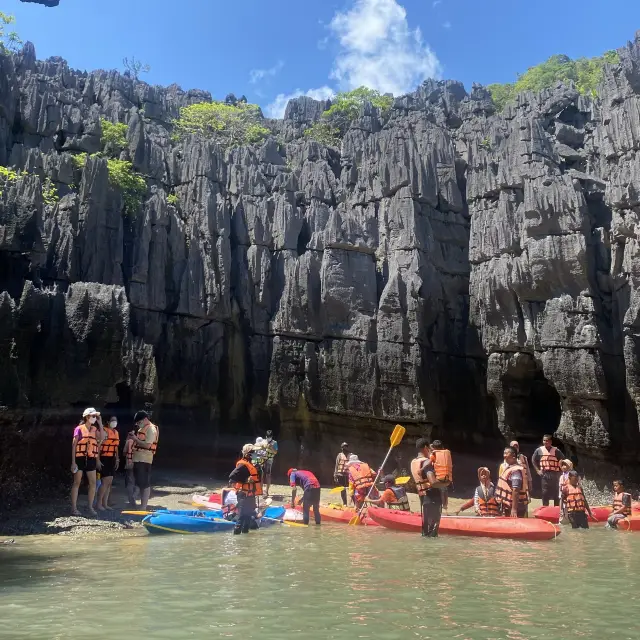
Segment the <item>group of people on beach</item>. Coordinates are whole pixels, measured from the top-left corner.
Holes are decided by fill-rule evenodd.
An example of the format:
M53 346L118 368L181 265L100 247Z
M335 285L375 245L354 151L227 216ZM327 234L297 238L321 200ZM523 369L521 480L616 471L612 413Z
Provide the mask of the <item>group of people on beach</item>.
M543 507L553 503L575 528L588 528L588 516L594 517L573 464L552 441L552 436L547 433L529 461L520 451L519 442L513 441L504 449L503 460L498 469L496 485L492 481L489 467L480 467L474 497L457 509L456 514L472 508L479 517L502 517L527 518L533 484L531 466L541 478ZM335 463L334 478L345 506L351 503L357 511L370 504L405 511L411 510L405 484L413 481L421 503L423 536L436 538L443 510L448 508L448 491L453 481L453 466L451 452L438 440L419 438L416 443L417 455L410 463L411 475L403 478L388 474L382 477L383 491L374 486L383 469L376 474L370 466L350 451L348 443L343 442ZM109 501L113 477L120 466L120 440L117 417L111 416L105 427L100 412L91 407L84 410L81 423L74 429L71 470L74 476L71 494L72 513L78 516L77 497L83 474L87 477L89 510L92 515L112 508ZM265 438L257 437L256 442L243 445L241 456L229 476L229 485L234 490L223 502L223 508L233 509L237 533L247 533L255 516L258 497L269 497L273 463L278 451L278 444L269 429ZM151 470L159 439L159 428L151 422L147 411L137 411L133 420L135 428L127 433L123 448L125 480L130 506L136 509L135 490L139 489L142 511L147 509L151 485ZM291 504L295 507L297 489L302 488L303 522L308 525L312 508L316 524L320 524L320 483L312 471L292 468L286 473L292 490ZM614 528L621 519L632 514L632 497L619 479L613 482L614 496L608 526ZM97 473L101 478L96 498Z
M114 475L121 465L120 458L120 439L117 416L110 416L107 426L103 425L101 413L92 407L84 409L81 423L74 430L72 444L71 469L73 480L71 492L72 515L81 515L77 505L78 494L83 476L86 476L88 487L88 511L92 515L112 509L109 499ZM140 494L141 508L146 511L151 489L151 469L158 444L159 428L151 422L149 414L145 411L138 411L134 417L135 428L127 433L122 452L124 460L125 482L130 506L136 507L135 493L136 487ZM96 489L99 474L100 484L96 497Z

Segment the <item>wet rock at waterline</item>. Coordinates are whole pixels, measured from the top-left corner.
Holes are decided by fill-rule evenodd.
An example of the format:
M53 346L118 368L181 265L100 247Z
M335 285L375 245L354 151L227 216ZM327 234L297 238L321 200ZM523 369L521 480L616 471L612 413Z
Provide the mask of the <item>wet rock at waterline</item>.
M283 121L266 120L274 135L259 146L224 151L214 143L193 138L171 143L171 122L182 106L210 99L206 92L154 87L113 72L77 73L58 57L38 62L32 44L13 57L0 56L0 163L25 172L0 195L0 353L7 366L0 371L0 437L5 457L20 449L26 437L43 441L46 453L32 462L55 467L80 407L89 403L125 414L148 402L163 425L164 456L191 455L206 462L231 458L241 440L274 425L281 441L281 465L310 463L327 479L332 473L335 445L346 438L364 455L385 443L393 423L405 423L411 436L431 432L458 446L500 446L505 436L536 443L545 431L555 432L583 463L603 458L631 463L637 457L640 391L637 234L640 182L636 140L640 135L640 42L620 50L621 64L607 68L599 97L593 100L562 84L539 94L524 94L498 114L485 89L475 85L468 95L460 83L427 81L412 94L396 98L388 117L367 104L344 137L340 150L327 148L301 135L328 105L304 97L290 103ZM110 184L105 158L90 156L78 167L78 154L100 150L101 117L128 124L126 147L120 152L146 180L147 191L137 215L125 215L122 193ZM54 205L43 202L40 185L49 178L61 197Z

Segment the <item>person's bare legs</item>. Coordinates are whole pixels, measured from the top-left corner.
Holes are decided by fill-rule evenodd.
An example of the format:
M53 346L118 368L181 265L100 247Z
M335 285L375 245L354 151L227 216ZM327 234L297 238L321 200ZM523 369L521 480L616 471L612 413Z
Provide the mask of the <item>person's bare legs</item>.
M92 515L97 515L96 511L94 510L93 505L94 500L96 491L96 470L92 471L87 471L86 473L89 485L88 490L88 497L89 513Z
M147 506L150 495L151 488L147 487L146 489L140 491L141 495L141 510L143 511L147 510Z
M106 509L112 510L108 505L108 498L110 491L113 478L111 477L102 478L101 486L98 491L98 495L97 506L98 511L103 511Z
M71 508L72 514L77 516L81 515L77 508L77 501L80 484L82 479L83 471L79 470L73 475L73 482L71 490Z
M103 503L106 509L113 509L113 505L110 503L111 489L112 491L113 476L109 478L109 481L107 489L105 492L105 497Z

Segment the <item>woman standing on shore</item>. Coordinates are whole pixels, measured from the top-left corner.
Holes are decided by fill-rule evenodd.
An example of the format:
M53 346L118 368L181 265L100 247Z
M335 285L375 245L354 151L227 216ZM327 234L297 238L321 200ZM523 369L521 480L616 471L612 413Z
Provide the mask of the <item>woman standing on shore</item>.
M86 473L89 486L88 495L88 503L90 515L97 515L93 508L96 486L96 470L99 465L97 460L99 448L104 436L100 414L93 408L87 408L83 413L83 422L76 427L73 437L72 450L72 461L71 470L73 474L73 482L71 494L72 515L81 515L77 508L77 499L83 473Z

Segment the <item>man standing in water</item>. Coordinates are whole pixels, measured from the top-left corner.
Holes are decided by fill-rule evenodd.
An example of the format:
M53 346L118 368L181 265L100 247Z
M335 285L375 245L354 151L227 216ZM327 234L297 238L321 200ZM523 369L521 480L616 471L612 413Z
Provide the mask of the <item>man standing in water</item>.
M422 508L422 537L437 537L442 513L442 498L441 485L436 479L433 462L431 460L429 443L427 438L420 438L416 443L418 455L411 463L411 473L417 488Z
M151 468L157 448L157 444L159 436L159 431L158 427L150 422L148 413L144 411L138 411L134 417L134 422L138 430L136 434L131 436L134 443L133 448L133 467L135 482L140 491L141 499L141 509L146 511L151 489L150 482L151 472Z
M344 487L341 492L342 501L344 506L347 506L347 498L348 476L347 465L349 458L349 447L348 443L344 442L341 445L341 451L337 456L334 471L334 480L337 486L341 486Z
M308 525L310 518L310 508L313 508L316 526L321 524L320 503L321 491L319 482L314 474L309 471L292 468L288 470L289 481L292 491L291 505L294 509L298 484L303 490L303 523Z
M256 446L252 444L245 444L242 449L242 458L236 463L236 467L229 476L229 480L237 491L237 505L236 509L237 517L234 534L248 533L257 508L256 497L263 494L258 468L252 463L252 455Z
M543 437L543 444L534 453L532 457L532 463L538 475L541 476L542 488L542 500L543 506L548 506L552 499L555 507L560 505L559 490L559 482L561 474L560 461L565 458L564 454L558 449L552 445L552 436L546 433Z

